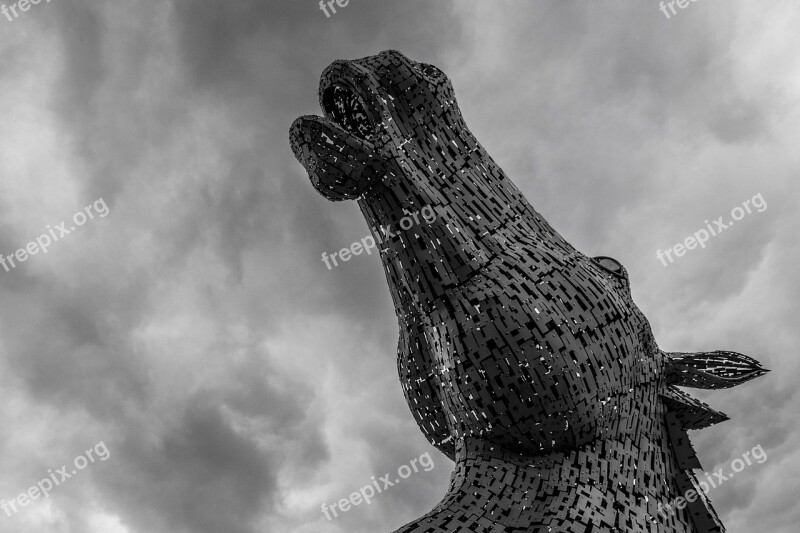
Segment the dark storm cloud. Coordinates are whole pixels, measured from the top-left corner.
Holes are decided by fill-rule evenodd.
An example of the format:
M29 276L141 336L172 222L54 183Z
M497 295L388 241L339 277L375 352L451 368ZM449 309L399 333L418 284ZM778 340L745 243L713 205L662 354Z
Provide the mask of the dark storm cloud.
M150 522L142 521L141 527L170 527L185 531L204 532L226 531L239 532L252 531L262 511L273 512L278 499L277 479L283 459L301 460L311 469L327 457L320 433L305 420L310 390L302 384L281 382L273 371L255 358L253 362L235 372L237 380L185 398L185 408L174 425L168 428L155 446L132 436L126 443L127 451L138 459L127 466L136 482L126 482L137 490L135 505L155 515ZM274 444L281 441L297 442L301 449L291 452Z

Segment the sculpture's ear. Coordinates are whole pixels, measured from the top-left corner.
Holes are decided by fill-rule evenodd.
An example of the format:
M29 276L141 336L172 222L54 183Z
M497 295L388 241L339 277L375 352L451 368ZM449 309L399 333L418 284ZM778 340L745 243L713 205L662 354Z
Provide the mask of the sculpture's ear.
M729 419L727 415L710 407L706 404L675 387L669 387L660 396L667 409L667 413L673 415L680 424L681 428L694 430L702 429Z
M760 363L753 358L734 352L724 351L690 353L678 352L667 353L666 376L667 384L696 388L709 389L730 388L766 374L769 370L762 367Z
M735 352L723 351L688 353L679 352L667 353L666 374L667 391L661 395L669 412L674 414L685 429L700 429L729 419L725 414L717 411L680 390L676 386L710 389L728 388L741 384L765 374L769 371L762 367L759 362L752 358Z

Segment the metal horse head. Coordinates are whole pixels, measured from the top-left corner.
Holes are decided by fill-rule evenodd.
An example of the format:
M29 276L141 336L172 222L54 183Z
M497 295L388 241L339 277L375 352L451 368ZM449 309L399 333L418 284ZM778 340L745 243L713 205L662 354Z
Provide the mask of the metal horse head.
M531 205L468 130L458 107L450 80L437 67L412 61L394 50L358 60L333 62L322 74L319 93L323 115L297 118L290 131L291 147L319 193L332 201L356 199L377 241L381 242L381 257L400 326L398 366L405 397L420 428L432 444L459 463L457 472L475 471L474 457L483 454L499 463L529 469L543 458L610 461L612 443L642 459L661 450L668 458L632 490L661 501L697 485L691 470L700 467L684 432L723 421L726 417L675 387L723 388L739 384L766 372L754 359L733 352L671 353L660 351L647 320L632 300L627 270L613 258L585 256L559 235ZM689 512L661 522L660 531L719 531L723 530L706 499L699 499ZM598 502L597 517L570 522L603 530L608 511L629 516L632 529L648 527L659 518L646 506L624 510ZM444 531L459 489L453 486L447 498L421 523L419 531ZM556 525L547 505L523 520ZM424 209L436 215L404 230L403 219ZM563 494L582 482L580 475L564 481ZM519 504L500 496L498 506ZM502 531L536 531L540 529L512 529L507 523ZM511 495L515 488L510 485L503 494ZM417 531L413 523L402 531ZM540 497L559 499L552 493Z

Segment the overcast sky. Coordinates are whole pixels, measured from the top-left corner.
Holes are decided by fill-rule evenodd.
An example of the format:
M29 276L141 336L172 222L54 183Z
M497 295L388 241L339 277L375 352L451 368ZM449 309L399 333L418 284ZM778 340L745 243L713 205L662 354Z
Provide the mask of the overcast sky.
M354 1L328 19L314 0L52 0L0 21L0 254L10 255L79 212L104 203L109 209L9 270L0 269L0 498L10 500L100 442L110 452L15 514L0 513L0 533L387 533L427 512L444 495L452 464L426 442L407 409L396 372L397 325L379 258L362 255L329 272L319 257L360 239L369 231L355 203L330 203L317 194L289 149L288 128L295 116L316 112L319 73L334 59L363 57L391 48L442 68L452 78L462 111L473 132L540 212L582 252L621 259L630 273L634 297L650 320L661 348L679 352L728 348L756 357L774 372L740 388L696 395L732 416L730 421L691 435L707 472L722 467L760 443L769 456L709 494L730 532L794 533L800 520L798 440L800 201L800 9L795 1L699 0L667 20L655 1ZM428 451L436 464L328 523L319 510ZM768 205L666 267L655 256L760 193Z

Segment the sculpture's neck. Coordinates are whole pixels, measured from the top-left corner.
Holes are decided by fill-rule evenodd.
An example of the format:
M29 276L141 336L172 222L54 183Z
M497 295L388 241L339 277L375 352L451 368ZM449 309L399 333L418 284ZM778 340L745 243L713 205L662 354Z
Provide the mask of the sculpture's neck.
M448 507L480 509L498 509L488 516L509 530L530 531L584 531L587 524L593 524L595 531L669 531L673 533L694 533L693 529L683 529L682 524L690 523L686 516L678 520L665 509L670 502L670 494L652 480L668 475L671 466L665 463L661 447L652 444L637 446L630 441L604 440L570 453L555 453L534 457L526 457L493 448L484 443L469 441L460 444L457 453L457 465L451 481L451 488L444 503ZM659 517L659 503L663 512ZM515 511L504 515L510 509Z
M686 494L686 480L671 446L666 423L652 424L652 429L635 433L623 430L613 438L599 439L576 450L532 456L511 452L475 438L462 439L457 443L456 464L447 495L431 514L395 533L417 533L427 531L428 518L449 516L465 530L475 533L508 531L534 533L577 531L609 532L614 531L663 531L673 533L707 533L724 531L706 523L693 521L688 507L675 508L675 499ZM651 413L651 420L663 420L663 413ZM485 509L483 513L474 514L474 509Z

